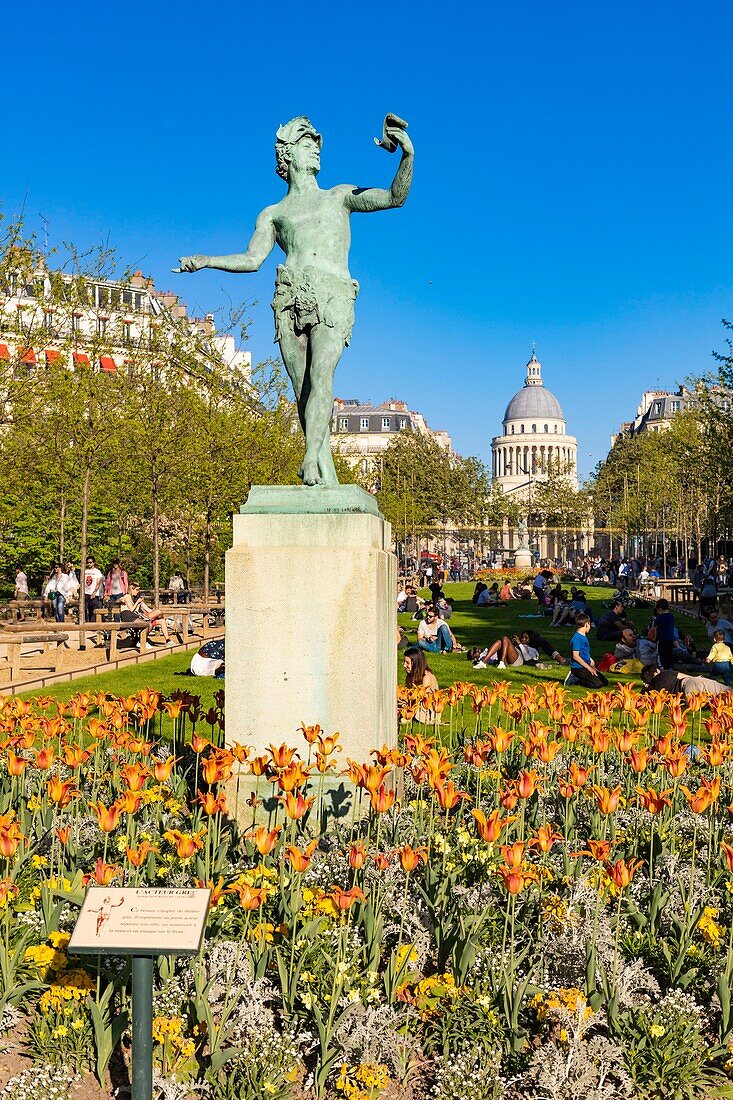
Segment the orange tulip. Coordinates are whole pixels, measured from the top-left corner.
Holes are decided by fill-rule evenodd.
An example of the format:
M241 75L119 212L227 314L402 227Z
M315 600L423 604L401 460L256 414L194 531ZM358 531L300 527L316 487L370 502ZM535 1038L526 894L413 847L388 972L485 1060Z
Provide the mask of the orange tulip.
M436 783L435 787L435 791L439 804L443 810L448 811L455 808L459 804L461 800L466 800L470 797L467 793L459 791L455 786L451 780L444 783Z
M499 865L496 870L501 877L508 894L516 895L520 893L526 884L526 878L522 871L509 866Z
M719 776L711 781L703 779L701 785L696 792L692 792L685 786L681 784L681 788L686 798L691 809L695 813L704 813L719 797L721 785L721 780Z
M650 814L655 815L659 813L667 806L671 805L672 800L668 797L673 791L669 789L657 792L653 787L646 790L637 786L638 801Z
M129 764L120 769L120 773L130 791L137 792L141 790L150 773L147 768L136 764Z
M383 853L377 853L374 857L374 863L377 870L384 871L390 866L390 860L389 856Z
M114 831L118 824L121 812L121 808L119 804L114 802L108 809L101 801L90 805L97 817L100 830L108 833Z
M319 743L318 750L320 754L327 757L331 755L335 752L341 752L343 747L338 744L340 737L340 733L336 732L332 735L327 737L322 735L318 738Z
M169 830L164 832L163 836L171 845L175 847L178 858L183 859L191 858L197 850L203 849L203 842L202 838L206 832L206 828L202 828L195 834L189 834L183 833L178 830Z
M712 767L720 767L725 761L726 754L720 742L716 741L712 741L702 755L707 764Z
M151 852L156 852L158 849L145 839L140 844L136 850L127 846L126 851L127 860L135 867L138 868L144 863Z
M131 815L136 814L142 805L142 795L138 792L128 790L122 797L117 800L116 804L119 808L121 812Z
M733 875L733 845L728 844L725 842L721 842L721 849L728 871Z
M600 862L606 861L609 857L612 845L610 840L603 840L589 839L587 842L587 849L569 854L574 858L583 855L587 855Z
M624 889L629 886L637 870L641 866L643 861L639 860L632 860L627 864L624 859L619 859L613 865L609 862L604 863L605 870L609 878L617 888Z
M247 911L251 911L258 908L263 904L267 897L268 892L266 888L256 888L251 886L247 883L238 883L234 882L230 888L231 892L236 893L242 908Z
M306 726L305 723L301 723L299 730L309 745L313 745L322 733L320 725Z
M557 841L562 839L562 833L554 832L551 825L546 824L537 829L537 835L529 841L530 845L534 845L544 853L549 852Z
M16 852L20 842L23 838L18 822L15 819L13 814L4 814L0 816L0 854L7 859L11 858Z
M366 898L363 892L358 886L354 886L349 890L344 890L338 887L334 886L331 892L328 896L340 911L345 912L357 901L366 903Z
M516 818L505 817L501 818L499 810L493 810L488 819L481 810L475 809L470 812L475 819L478 834L483 841L487 843L492 843L498 840L504 828Z
M619 786L611 790L605 787L593 785L591 789L595 795L597 806L601 813L609 815L615 812L618 807L620 801L621 787Z
M355 842L350 845L348 852L349 864L352 870L360 870L363 866L365 862L367 853L366 848L363 842Z
M408 845L404 845L398 852L402 867L406 874L412 873L416 868L421 860L426 864L428 856L427 848L421 846L415 849Z
M41 770L45 770L51 767L55 758L55 753L52 747L47 746L35 753L35 759L34 763L37 768Z
M500 850L507 866L514 869L521 868L523 861L526 847L525 842L517 841L510 845L501 846Z
M217 813L226 813L226 797L223 792L217 797L210 791L205 793L199 792L197 799L206 815L211 816Z
M684 774L688 767L689 763L689 758L684 750L679 748L675 751L671 751L666 755L665 765L670 775L674 778L678 778Z
M63 748L64 760L67 766L73 768L81 767L91 757L91 752L76 745L65 744Z
M376 790L371 792L370 799L372 809L377 813L381 813L388 812L394 804L396 796L396 791L392 788L388 788L383 784Z
M296 873L302 873L306 871L310 865L315 851L318 844L318 838L314 838L303 851L294 845L287 845L285 848L285 855Z
M152 766L152 773L157 783L167 783L170 778L173 769L180 758L172 756L163 761L156 761Z
M249 763L249 767L250 773L256 777L260 777L267 771L269 763L269 757L262 755L264 756L254 757Z
M281 830L280 826L276 827L269 831L262 825L247 835L247 839L250 839L259 853L264 856L271 853L276 845Z
M492 733L487 734L487 739L493 750L498 754L506 752L511 745L514 736L514 732L498 727Z
M108 886L113 880L121 875L122 871L121 866L108 864L100 856L95 863L94 873L83 876L83 881L86 886L93 880L100 886Z
M502 807L506 810L512 810L517 804L519 797L517 790L516 781L512 780L508 780L505 784L504 788L499 791L499 800Z
M78 789L75 788L73 780L68 780L63 783L58 776L54 776L49 782L47 786L47 790L49 798L53 803L60 807L64 807L68 805L74 797L80 793Z
M649 753L646 747L638 750L632 749L629 754L628 761L633 771L638 774L644 771L647 766Z
M196 755L200 755L210 743L207 739L201 737L197 734L193 732L191 739L191 746Z
M518 796L522 799L528 799L540 788L541 778L539 773L532 771L521 771L518 776L516 788Z
M68 842L70 834L70 829L67 825L66 827L59 827L55 830L56 834L58 840L61 845L66 845Z
M16 755L10 748L7 754L7 769L10 776L16 777L22 775L27 765L28 761L24 758Z
M277 783L281 791L288 792L304 785L307 781L310 775L310 769L304 766L302 762L298 761L292 763L275 775L271 776L271 781Z
M307 812L315 800L314 797L305 798L300 790L295 797L292 792L287 792L284 797L278 799L283 803L287 816L292 820L300 820Z
M216 883L211 880L197 879L197 887L204 889L209 889L211 892L209 903L209 909L213 909L219 904L223 897L228 891L224 886L224 878L220 876Z
M269 749L273 766L277 768L285 768L290 764L297 751L295 748L290 748L284 743L278 747L270 744Z

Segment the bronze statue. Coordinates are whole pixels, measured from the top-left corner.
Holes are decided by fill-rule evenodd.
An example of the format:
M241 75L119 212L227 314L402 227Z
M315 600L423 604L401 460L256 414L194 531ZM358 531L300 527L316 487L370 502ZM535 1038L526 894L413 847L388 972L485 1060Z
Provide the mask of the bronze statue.
M306 485L338 485L329 440L335 368L351 338L358 285L348 271L351 213L371 212L403 206L412 181L414 150L406 131L407 124L396 115L387 115L380 145L388 151L401 148L401 161L390 189L360 188L345 183L324 191L317 186L322 138L306 116L297 117L278 129L276 137L276 170L289 187L283 200L261 211L246 253L223 256L183 256L176 271L193 272L206 267L233 272L257 271L277 243L285 254L285 262L278 266L273 303L276 338L294 390L300 422L305 435L306 451L299 474Z

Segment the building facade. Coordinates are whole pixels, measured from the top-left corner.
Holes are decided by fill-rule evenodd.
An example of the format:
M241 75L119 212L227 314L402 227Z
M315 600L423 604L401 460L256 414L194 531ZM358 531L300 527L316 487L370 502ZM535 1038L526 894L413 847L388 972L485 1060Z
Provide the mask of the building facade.
M361 473L367 474L376 467L379 457L398 433L406 430L429 435L447 452L451 453L451 438L448 432L431 429L422 414L409 409L405 402L394 399L375 405L368 403L364 404L355 399L347 400L335 398L333 408L331 430L332 443L343 456L358 466Z
M186 304L173 292L156 290L152 281L138 271L128 280L80 278L49 270L39 260L33 272L15 275L10 271L4 284L0 286L0 359L19 362L30 368L63 358L71 368L86 367L111 372L123 368L133 349L146 346L155 330L159 330L169 322L183 322L188 332L204 338L239 379L249 383L251 371L251 354L238 348L232 335L217 333L213 314L200 318L188 316Z
M635 417L633 421L623 423L617 433L611 436L611 446L613 447L618 439L624 436L634 436L648 431L655 432L662 431L669 427L672 417L686 410L689 406L693 395L686 387L680 386L676 391L658 390L644 391Z
M550 473L563 474L577 489L577 439L568 433L563 410L557 398L543 383L541 364L534 353L527 364L524 385L511 399L506 408L502 424L502 433L492 439L492 477L505 494L529 493L534 482L547 478Z

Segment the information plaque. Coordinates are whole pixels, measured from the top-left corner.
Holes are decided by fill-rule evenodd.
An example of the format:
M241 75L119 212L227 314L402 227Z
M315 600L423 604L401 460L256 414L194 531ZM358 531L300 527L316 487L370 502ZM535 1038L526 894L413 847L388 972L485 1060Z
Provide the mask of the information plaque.
M113 888L95 887L88 890L77 920L68 949L70 954L159 955L197 955L201 947L209 907L210 889L140 888Z

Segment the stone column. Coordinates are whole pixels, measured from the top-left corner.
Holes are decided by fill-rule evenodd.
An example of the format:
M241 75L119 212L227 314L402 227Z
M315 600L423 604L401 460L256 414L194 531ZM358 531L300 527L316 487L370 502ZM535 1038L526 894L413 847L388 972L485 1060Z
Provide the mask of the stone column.
M255 486L234 522L233 545L226 555L227 628L226 633L226 741L252 744L260 754L271 744L295 743L299 724L320 724L327 735L339 730L344 756L364 762L373 746L397 744L396 695L396 597L397 561L391 550L391 527L380 514L373 496L356 486Z

